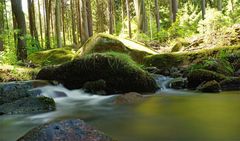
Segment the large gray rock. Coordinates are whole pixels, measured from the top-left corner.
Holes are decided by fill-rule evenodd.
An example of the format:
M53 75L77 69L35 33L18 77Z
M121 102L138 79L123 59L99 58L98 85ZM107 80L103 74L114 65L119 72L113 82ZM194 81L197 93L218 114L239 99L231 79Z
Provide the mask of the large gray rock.
M102 132L97 130L89 125L85 123L81 120L77 119L75 120L68 120L52 123L42 125L33 129L26 134L17 141L114 141L113 139Z
M21 98L33 96L34 97L39 96L41 92L40 90L30 90L39 87L48 85L49 83L47 81L37 80L33 80L31 81L22 81L16 82L0 83L0 105L6 103L13 102L13 101L21 99Z
M27 114L38 113L47 112L55 110L55 103L53 99L45 97L40 97L41 93L41 90L35 89L34 88L45 86L49 84L47 81L37 80L33 80L35 81L24 81L18 82L0 83L0 115L7 114Z
M54 111L56 108L54 100L50 98L44 97L25 97L10 103L6 103L2 105L0 105L0 113L5 114L32 114L45 112Z

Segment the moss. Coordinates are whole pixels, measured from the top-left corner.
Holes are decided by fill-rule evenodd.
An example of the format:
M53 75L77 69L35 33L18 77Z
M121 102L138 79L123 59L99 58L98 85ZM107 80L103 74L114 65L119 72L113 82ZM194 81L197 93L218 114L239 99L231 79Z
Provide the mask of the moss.
M177 52L181 50L183 46L182 43L178 42L172 47L171 53L172 52Z
M84 83L83 88L86 92L93 93L97 93L105 90L106 88L106 84L105 80L100 79L102 80L92 81L91 81Z
M201 86L198 86L197 90L201 91L202 92L206 92L217 93L221 91L221 87L219 83L217 81L213 80L211 81L209 81L200 85Z
M182 61L181 56L179 56L175 54L160 54L156 55L150 56L145 57L144 62L145 65L149 67L154 67L152 66L159 68L159 69L168 68L174 67L178 66L182 64Z
M156 83L152 77L145 71L135 62L128 55L114 52L109 52L105 53L97 53L88 55L83 58L77 59L70 62L62 65L50 71L43 70L39 72L37 79L56 80L64 84L67 88L72 89L78 89L83 87L84 83L91 81L96 81L101 79L106 82L106 92L110 94L115 93L134 91L139 92L151 92L156 91L157 87ZM60 74L62 75L55 75Z
M211 71L202 69L198 69L196 70L195 70L189 73L187 77L188 81L188 86L189 88L194 89L204 82L215 80L218 82L219 82L225 79L226 77L224 75Z
M240 77L234 77L232 78L227 78L220 82L220 84L223 90L240 90Z
M30 80L34 79L36 75L39 70L38 68L30 68L17 66L13 66L3 65L4 66L0 66L0 82L18 81Z
M130 40L118 38L112 35L106 34L100 33L102 34L97 34L92 37L80 48L76 54L75 58L81 58L89 54L95 53L99 53L112 51L129 54L134 60L138 62L142 62L143 60L143 58L147 55L156 54L158 53L145 46Z
M195 70L196 69L204 69L216 72L222 74L229 76L232 76L234 73L234 69L232 65L227 61L223 59L219 59L211 58L210 59L204 60L196 64L190 66L189 69L191 71Z
M49 65L55 65L62 64L68 62L72 60L75 54L70 48L57 48L59 49L54 49L43 51L42 51L35 53L31 54L28 58L33 64L42 66Z
M42 104L47 106L48 107L53 107L52 111L53 110L55 110L56 104L55 106L55 102L52 98L44 97L38 97L39 102L43 103Z

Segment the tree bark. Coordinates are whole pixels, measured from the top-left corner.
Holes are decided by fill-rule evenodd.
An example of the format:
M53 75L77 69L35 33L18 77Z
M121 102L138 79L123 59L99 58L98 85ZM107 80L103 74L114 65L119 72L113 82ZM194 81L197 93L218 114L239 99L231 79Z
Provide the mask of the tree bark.
M61 10L62 14L62 25L63 37L64 47L66 44L66 38L65 31L66 33L65 28L65 5L64 0L61 0L62 12Z
M201 0L201 4L202 16L203 21L205 19L206 9L206 1L205 0Z
M178 8L178 4L177 0L170 0L170 9L173 10L169 13L171 13L171 19L173 23L176 22Z
M72 30L73 44L77 45L75 44L77 44L76 31L76 25L75 21L76 15L75 17L76 9L75 11L73 0L70 0L71 12L71 16L72 26Z
M81 43L82 45L87 41L89 37L88 22L87 15L86 4L86 0L81 0L80 4L81 12L81 34L80 32L81 39Z
M128 19L128 28L129 38L132 38L131 25L131 18L130 11L129 0L126 0L126 7Z
M222 0L217 0L218 11L222 11Z
M40 0L38 0L38 11L39 17L39 21L40 27L39 25L40 30L39 28L40 32L41 41L41 45L43 48L43 29L42 24L43 26L42 21L42 17L40 8L41 8L40 4Z
M50 39L50 5L49 0L45 0L45 6L46 20L46 24L45 39L45 45L47 49L50 49L51 48Z
M137 18L138 27L138 31L141 33L147 33L148 29L148 24L146 14L145 4L144 0L134 0L134 4Z
M0 51L3 51L4 49L3 45L4 45L3 37L1 35L3 35L4 31L4 20L5 22L4 17L4 1L0 1L0 22L1 20L0 24Z
M17 28L15 28L19 30L19 32L17 34L17 59L20 60L25 61L27 59L27 55L26 44L24 36L26 35L26 24L24 14L22 10L22 0L11 0L12 10L14 16L16 20Z
M156 20L157 32L161 31L160 30L160 18L159 9L158 0L156 0L154 1L155 5L155 14Z
M114 25L113 16L113 1L112 0L108 0L108 5L109 19L109 34L113 34L113 28L114 30L113 23Z
M87 0L86 3L87 18L88 24L89 37L93 36L93 24L92 15L91 0Z
M38 48L39 48L40 44L39 45L38 34L36 26L35 17L35 13L34 0L28 0L28 5L29 21L30 33L32 37L33 39L34 37L34 42L36 43Z
M57 47L60 48L62 47L61 31L61 0L56 0L55 3L56 8L55 9L55 29L56 33Z

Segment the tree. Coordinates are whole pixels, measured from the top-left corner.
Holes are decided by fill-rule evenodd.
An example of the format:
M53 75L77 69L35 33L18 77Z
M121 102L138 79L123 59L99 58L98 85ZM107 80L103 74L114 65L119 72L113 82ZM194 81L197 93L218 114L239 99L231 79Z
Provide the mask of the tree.
M40 32L41 42L42 47L43 45L43 29L42 24L43 26L42 22L42 18L41 9L39 8L41 8L40 4L40 0L38 0L38 11L39 17L39 21L40 27L39 25L40 30L39 28Z
M62 47L61 36L61 0L56 0L55 3L56 8L55 9L55 27L56 33L57 47L60 48Z
M71 12L71 16L72 28L72 32L73 42L76 46L77 42L76 31L76 29L75 16L76 18L75 13L76 13L75 10L76 12L74 5L73 0L70 0Z
M88 24L87 13L86 4L86 0L81 0L80 4L81 14L81 30L80 34L81 38L81 43L83 44L88 40L89 36Z
M34 42L38 43L37 44L37 47L41 46L39 45L38 34L36 26L35 17L35 13L34 0L28 0L28 7L29 21L30 33L32 37L33 39L34 37Z
M3 33L4 29L4 1L2 0L0 2L0 22L1 20L0 25L0 51L3 51L5 49L3 47L4 43L3 39L3 35L4 31Z
M86 6L87 16L88 26L89 36L91 37L93 34L93 24L92 15L91 0L87 0L86 2Z
M138 31L141 33L147 33L148 29L148 24L146 15L146 11L145 4L144 0L134 0L134 5L136 13L137 20L138 26Z
M155 14L156 20L157 32L161 31L160 30L160 20L159 9L158 0L154 0L155 8Z
M128 19L128 28L129 38L132 38L131 27L131 18L129 4L129 0L126 0L126 7Z
M65 4L64 0L61 0L62 5L61 3L62 7L62 12L61 10L62 14L62 27L63 35L64 47L66 44L66 37L65 32L66 34L65 27Z
M177 0L170 0L170 13L171 21L174 22L176 21L178 8L178 4Z
M206 9L206 1L205 0L201 0L201 4L202 16L203 21L205 19Z
M219 11L222 11L222 0L217 0L217 7Z
M46 21L46 25L45 38L45 45L47 49L50 49L51 48L50 39L50 18L51 4L50 5L51 1L49 0L45 0L45 9L46 19L45 17Z
M109 34L113 34L113 28L114 30L113 26L114 24L113 17L113 1L112 0L108 0L108 5L109 19Z
M26 24L24 14L22 10L22 0L11 0L12 10L13 14L16 24L15 29L18 30L16 37L17 39L17 59L20 60L25 61L27 57L26 42L25 43L26 28Z

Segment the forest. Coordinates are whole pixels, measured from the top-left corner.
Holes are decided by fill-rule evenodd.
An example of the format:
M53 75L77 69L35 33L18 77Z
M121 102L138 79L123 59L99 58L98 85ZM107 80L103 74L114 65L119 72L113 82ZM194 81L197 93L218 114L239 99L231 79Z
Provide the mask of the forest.
M188 140L239 140L240 136L238 132L240 125L238 118L240 114L239 108L240 92L240 0L0 0L0 141L7 141L53 141L57 140L72 141L152 141L171 140L175 141Z

